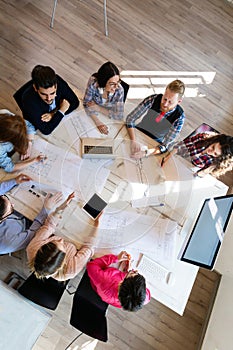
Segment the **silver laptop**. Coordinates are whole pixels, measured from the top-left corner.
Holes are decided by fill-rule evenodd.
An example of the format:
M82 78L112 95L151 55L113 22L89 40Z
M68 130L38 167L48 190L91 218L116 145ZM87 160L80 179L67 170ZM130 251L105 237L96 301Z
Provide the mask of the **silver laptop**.
M115 156L114 143L114 139L108 138L82 138L81 141L81 154L82 158L93 159L97 159L106 158L113 159L117 156Z
M178 255L179 260L205 268L209 270L213 270L228 224L229 220L231 216L233 207L233 195L228 195L224 196L206 199L203 204L196 221L191 231L187 236L183 245Z

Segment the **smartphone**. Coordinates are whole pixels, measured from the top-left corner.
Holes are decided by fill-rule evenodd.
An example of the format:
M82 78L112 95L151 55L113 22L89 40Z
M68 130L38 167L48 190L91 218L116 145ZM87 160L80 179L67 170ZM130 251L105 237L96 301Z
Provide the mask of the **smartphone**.
M82 209L93 219L95 220L101 212L107 205L108 203L97 194L95 193L83 207Z

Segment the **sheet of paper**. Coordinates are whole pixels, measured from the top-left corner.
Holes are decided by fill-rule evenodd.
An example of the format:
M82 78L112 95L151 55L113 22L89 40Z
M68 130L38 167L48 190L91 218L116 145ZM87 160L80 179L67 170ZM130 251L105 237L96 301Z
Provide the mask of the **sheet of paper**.
M95 192L101 192L109 175L110 170L107 167L108 163L107 160L88 160L80 158L79 156L69 151L53 145L45 140L39 138L34 142L33 147L32 156L38 155L40 153L47 155L47 160L43 162L33 164L26 169L25 173L32 177L33 180L39 183L50 185L53 188L66 193L74 190L77 191L77 195L85 200L92 194Z
M102 216L101 215L100 224L98 230L96 246L100 249L105 248L113 250L115 247L118 251L122 250L122 247L138 240L154 225L155 217L140 214L132 211L130 207L119 209L120 208L112 205L106 207ZM77 207L72 213L72 220L67 219L63 226L64 232L69 231L69 236L73 236L73 238L82 243L86 241L90 228L93 224L80 207Z
M48 193L54 194L59 190L49 186L34 182L35 181L30 181L13 188L11 192L11 195L16 199L20 201L22 201L32 207L37 212L39 212L42 208L45 199ZM64 200L66 198L69 193L63 193Z
M153 227L139 240L132 244L127 247L126 248L129 253L131 253L132 257L138 257L138 254L142 253L146 255L168 269L169 269L173 266L175 259L176 244L177 228L177 223L168 219L160 218L155 222ZM137 261L135 261L135 266L136 268Z
M108 128L108 134L106 135L100 133L92 119L86 114L84 110L76 111L72 112L69 116L64 122L64 126L66 127L67 131L71 138L72 142L76 148L79 147L80 138L86 137L101 138L115 138L118 133L123 126L123 121L112 120L105 116L99 113L98 117Z

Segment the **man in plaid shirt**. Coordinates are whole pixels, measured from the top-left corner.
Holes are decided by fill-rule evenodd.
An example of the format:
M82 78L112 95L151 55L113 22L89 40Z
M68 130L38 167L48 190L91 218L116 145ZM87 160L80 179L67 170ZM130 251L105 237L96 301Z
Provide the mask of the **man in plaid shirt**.
M142 156L141 145L136 140L135 131L135 127L160 143L160 145L155 148L152 154L157 154L166 152L171 147L175 140L175 139L180 132L183 126L185 118L184 112L180 105L182 101L185 89L184 83L179 80L175 80L166 87L164 95L160 94L151 95L143 100L126 118L126 124L131 142L131 155L137 157L137 155ZM135 125L135 122L142 117L143 117L139 124ZM143 151L145 157L148 153Z

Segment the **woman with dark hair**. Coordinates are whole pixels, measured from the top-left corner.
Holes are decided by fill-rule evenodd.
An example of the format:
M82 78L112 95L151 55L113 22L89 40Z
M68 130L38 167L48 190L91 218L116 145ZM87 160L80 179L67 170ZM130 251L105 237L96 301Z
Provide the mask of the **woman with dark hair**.
M74 193L71 193L62 205L56 208L55 212L51 213L42 227L38 230L26 249L30 269L34 272L37 278L46 278L51 277L57 280L63 281L75 277L83 268L94 253L94 240L100 220L95 220L93 230L90 237L88 238L88 242L79 249L72 243L64 240L63 238L54 234L57 225L60 219L62 213L74 197Z
M203 133L199 133L195 135L187 138L183 141L174 146L174 148L171 154L177 154L185 158L190 157L192 163L201 169L196 172L195 175L202 177L206 174L210 174L216 177L224 174L233 168L233 137L223 134ZM170 156L169 154L164 160L166 161Z
M26 124L24 120L21 116L14 114L6 110L1 110L0 113L0 167L4 169L7 172L12 172L21 170L33 163L38 162L44 159L44 156L40 155L36 157L27 159L18 163L14 164L11 158L11 156L14 152L18 152L22 158L27 152L29 143L33 142L32 141L27 133L27 129Z
M107 126L100 121L98 117L99 112L107 116L112 119L121 120L123 119L124 105L124 90L121 84L119 69L111 62L108 61L99 68L98 72L92 75L89 80L87 86L84 97L83 104L87 114L92 118L96 125L99 131L104 134L108 134L108 130Z
M87 271L93 288L103 301L111 305L125 310L134 312L137 311L150 301L150 292L148 288L146 288L146 283L145 278L136 271L130 268L131 262L131 256L126 251L122 251L119 255L115 255L111 254L100 257L88 262L87 267Z

